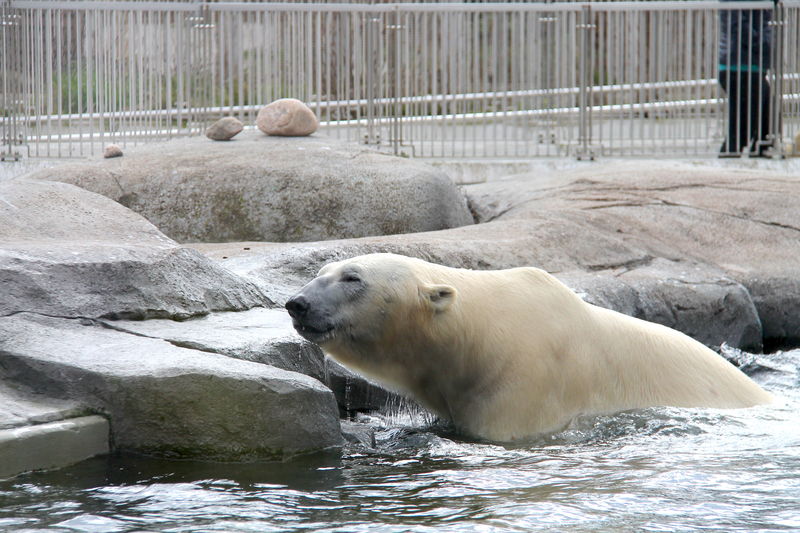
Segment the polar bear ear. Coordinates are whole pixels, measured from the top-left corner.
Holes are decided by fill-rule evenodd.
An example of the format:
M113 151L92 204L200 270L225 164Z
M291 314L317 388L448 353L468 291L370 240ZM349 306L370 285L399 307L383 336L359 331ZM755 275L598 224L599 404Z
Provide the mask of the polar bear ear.
M455 301L456 295L456 290L454 287L446 285L428 285L420 289L425 299L435 312L442 312L448 309L451 304Z

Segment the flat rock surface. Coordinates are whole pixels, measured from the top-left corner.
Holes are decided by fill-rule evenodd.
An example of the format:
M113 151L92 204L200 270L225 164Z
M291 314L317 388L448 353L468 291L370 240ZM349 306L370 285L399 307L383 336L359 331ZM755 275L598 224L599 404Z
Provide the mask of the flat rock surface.
M796 202L800 188L800 176L747 169L705 167L683 163L661 163L657 165L635 162L628 162L573 169L560 175L558 179L536 180L534 176L523 175L469 187L469 195L482 220L539 220L543 217L565 219L574 223L594 227L596 232L609 235L634 249L643 248L654 255L696 258L739 275L777 273L800 266L797 253L800 248L800 213ZM634 261L637 254L629 254Z
M26 387L36 393L56 398L70 399L88 409L107 414L111 422L112 440L116 449L170 456L237 460L286 457L295 454L337 446L342 443L336 402L331 391L311 377L270 366L175 346L165 341L114 331L89 320L60 319L22 313L0 319L0 361L0 378Z
M124 320L102 321L106 327L150 338L162 339L177 346L230 356L239 359L267 364L283 369L302 373L322 382L326 381L324 356L318 347L296 334L288 314L282 309L268 309L258 308L247 311L232 313L216 313L190 320L180 321L161 319L138 321Z
M141 216L100 195L63 183L16 179L0 182L0 285L3 289L0 305L0 316L20 312L34 312L54 316L177 317L184 318L219 310L238 310L271 304L267 296L255 286L194 250L178 245Z
M32 173L29 178L71 183L113 199L141 214L168 236L180 242L274 241L279 242L308 241L428 231L470 224L473 220L462 194L445 173L420 162L387 155L355 145L319 136L296 138L269 137L249 130L228 143L216 143L204 138L187 138L129 149L124 158L69 164Z
M239 359L261 363L304 374L319 380L332 390L343 415L358 411L380 410L396 396L326 357L318 346L302 338L295 332L289 315L282 309L253 309L248 311L232 313L215 313L196 319L181 321L158 319L139 321L123 320L101 321L106 327L150 338L162 339L174 345L229 356Z
M77 402L73 401L56 399L32 393L28 390L23 390L9 383L0 381L0 430L31 425L46 423L77 416L85 413L85 409Z

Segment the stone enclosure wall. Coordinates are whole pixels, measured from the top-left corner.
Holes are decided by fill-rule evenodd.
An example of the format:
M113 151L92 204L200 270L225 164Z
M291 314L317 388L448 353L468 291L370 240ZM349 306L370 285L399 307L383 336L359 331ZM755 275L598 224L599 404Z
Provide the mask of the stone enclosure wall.
M342 446L350 440L368 444L370 437L339 420L350 411L378 409L398 397L325 360L319 349L295 334L281 304L329 261L371 252L390 251L458 267L492 270L532 264L554 273L591 302L682 330L709 345L758 350L800 345L800 214L796 208L800 180L787 173L673 163L590 163L557 173L509 176L459 188L441 171L417 162L381 154L321 137L279 138L245 134L226 144L191 138L133 150L118 158L62 165L0 184L0 405L12 406L0 411L0 454L17 454L19 429L90 416L94 435L108 431L110 449L171 456L239 460L272 459Z

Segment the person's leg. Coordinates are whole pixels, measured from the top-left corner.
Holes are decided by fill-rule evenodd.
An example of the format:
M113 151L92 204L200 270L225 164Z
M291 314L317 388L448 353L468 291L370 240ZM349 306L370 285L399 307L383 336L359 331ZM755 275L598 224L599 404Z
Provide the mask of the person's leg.
M719 72L719 80L723 90L727 95L728 126L726 139L721 148L720 153L720 157L738 157L741 153L743 147L747 138L746 127L746 104L741 97L742 95L741 79L738 72L729 70Z
M753 144L751 147L751 154L763 157L772 146L773 139L771 137L771 116L772 104L770 88L763 73L753 73L751 85L752 83L755 98L753 102L757 102L757 109L751 115L751 136L753 140Z

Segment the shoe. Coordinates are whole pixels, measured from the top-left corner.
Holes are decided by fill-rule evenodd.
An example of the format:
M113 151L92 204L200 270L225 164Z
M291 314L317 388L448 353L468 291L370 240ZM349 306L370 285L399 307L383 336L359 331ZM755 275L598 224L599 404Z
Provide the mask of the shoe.
M720 148L718 158L722 159L729 158L741 158L741 149L737 151L732 151L728 149L727 144L728 143L724 143Z

